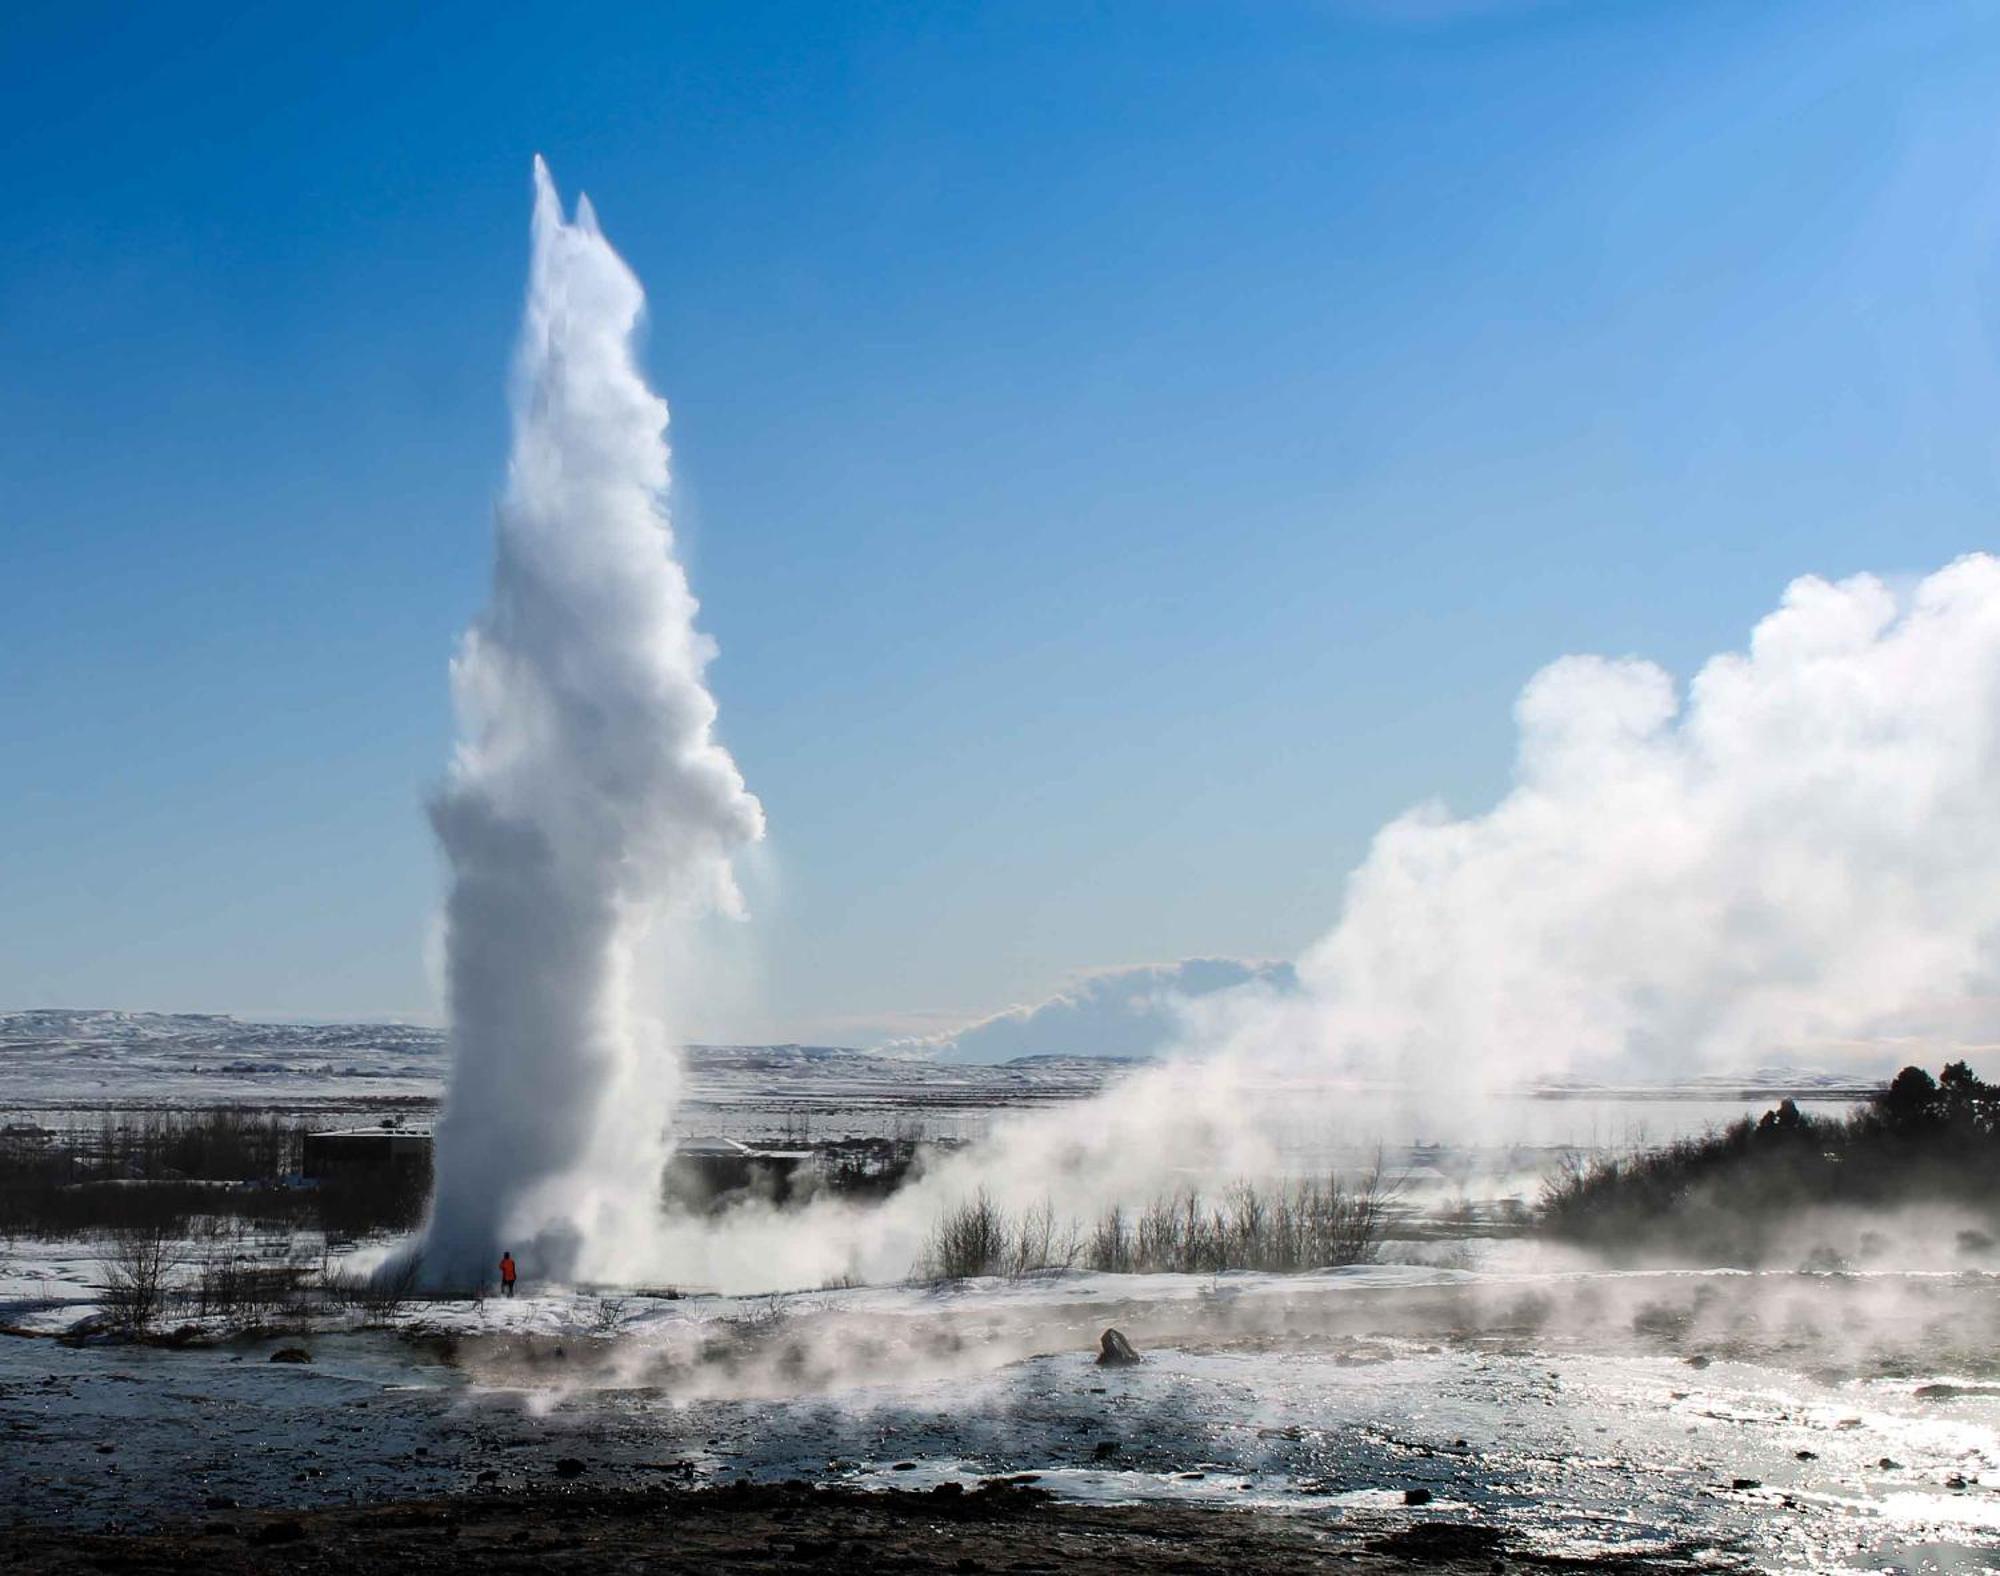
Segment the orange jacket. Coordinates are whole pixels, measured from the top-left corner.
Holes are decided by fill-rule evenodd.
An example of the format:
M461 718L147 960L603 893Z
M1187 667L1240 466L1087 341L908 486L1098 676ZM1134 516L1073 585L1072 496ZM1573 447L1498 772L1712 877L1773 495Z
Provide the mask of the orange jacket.
M499 1266L502 1282L513 1282L516 1277L516 1267L510 1253L509 1255L503 1255Z

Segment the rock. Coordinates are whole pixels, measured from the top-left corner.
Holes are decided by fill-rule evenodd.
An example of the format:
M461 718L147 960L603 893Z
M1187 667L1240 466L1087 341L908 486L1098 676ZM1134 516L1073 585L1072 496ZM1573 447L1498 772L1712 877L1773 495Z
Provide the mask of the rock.
M1115 1328L1106 1328L1100 1339L1100 1351L1096 1361L1099 1366L1129 1366L1141 1361L1140 1356L1127 1338Z
M955 1498L964 1495L964 1486L955 1480L937 1483L930 1492L934 1498Z
M917 1463L913 1460L905 1460L894 1463L890 1469L897 1472L915 1470Z
M1878 1460L1877 1467L1882 1470L1897 1470L1901 1469L1901 1463L1890 1457L1884 1456Z
M1393 1555L1403 1559L1426 1564L1489 1558L1502 1551L1502 1535L1498 1529L1479 1525L1444 1522L1420 1522L1365 1545L1369 1552Z
M1811 1461L1819 1459L1817 1453L1808 1449L1801 1449L1795 1452L1795 1459L1802 1461Z
M586 1469L586 1463L578 1457L564 1457L557 1460L553 1465L557 1475L566 1478L573 1478L582 1474Z
M477 1474L475 1481L479 1483L494 1483L498 1481L500 1474L496 1469L484 1469Z
M1706 1354L1696 1354L1685 1359L1686 1366L1698 1370L1707 1368L1711 1363L1711 1359Z
M1036 1473L1020 1473L1007 1476L1001 1476L982 1479L977 1490L982 1495L1000 1497L1017 1495L1037 1498L1047 1498L1046 1491L1034 1486L1039 1483L1041 1474Z
M1952 1474L1945 1479L1944 1486L1952 1490L1963 1490L1969 1486L1968 1479L1960 1474Z
M201 1530L203 1536L226 1536L233 1535L237 1529L233 1524L219 1520L205 1523Z
M1105 1440L1098 1442L1093 1451L1093 1459L1102 1460L1115 1456L1121 1451L1121 1442L1114 1440Z
M1758 1489L1762 1487L1761 1481L1753 1478L1734 1478L1732 1482L1732 1490L1741 1491Z
M1407 1506L1419 1506L1429 1504L1433 1497L1431 1490L1423 1488L1409 1488L1403 1492L1403 1503Z
M313 1362L311 1355L305 1348L293 1346L281 1348L273 1352L269 1360L274 1363L302 1364Z
M258 1529L253 1540L259 1544L278 1544L302 1541L307 1537L307 1531L303 1523L295 1519L284 1519L266 1523Z
M114 1452L116 1448L114 1444L108 1442L98 1444L95 1448L97 1453L104 1454L108 1454Z

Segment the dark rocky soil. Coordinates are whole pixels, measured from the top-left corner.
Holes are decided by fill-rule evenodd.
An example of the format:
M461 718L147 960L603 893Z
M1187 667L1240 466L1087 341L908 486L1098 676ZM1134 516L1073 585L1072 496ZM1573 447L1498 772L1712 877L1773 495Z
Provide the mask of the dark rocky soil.
M1555 1560L1514 1554L1496 1528L1424 1522L1390 1535L1366 1534L1314 1517L1172 1505L1095 1506L1053 1503L1033 1488L1002 1480L968 1492L860 1493L793 1484L637 1493L542 1491L303 1512L219 1515L207 1522L137 1534L78 1535L51 1528L15 1529L0 1544L0 1570L43 1573L290 1572L351 1576L474 1569L492 1573L677 1571L1010 1572L1084 1576L1154 1570L1244 1576L1334 1568L1364 1573L1421 1570L1443 1575L1510 1570L1661 1572L1696 1569L1694 1558Z

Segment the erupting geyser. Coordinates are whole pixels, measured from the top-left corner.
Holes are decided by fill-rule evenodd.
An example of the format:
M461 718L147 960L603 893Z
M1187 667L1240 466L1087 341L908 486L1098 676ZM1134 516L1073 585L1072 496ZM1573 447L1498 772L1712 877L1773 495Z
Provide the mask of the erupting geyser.
M668 480L667 409L635 366L631 339L645 302L639 282L602 236L587 198L567 222L546 166L537 158L530 284L513 391L513 448L497 525L492 601L466 634L452 670L460 740L431 817L450 864L446 938L452 1065L437 1141L436 1194L422 1252L427 1279L458 1284L489 1277L504 1246L530 1276L600 1275L653 1234L678 1066L671 1039L646 1002L652 945L680 938L708 912L740 910L731 858L763 833L762 810L712 730L717 710L702 678L714 645L696 629L697 603L676 560L664 502Z

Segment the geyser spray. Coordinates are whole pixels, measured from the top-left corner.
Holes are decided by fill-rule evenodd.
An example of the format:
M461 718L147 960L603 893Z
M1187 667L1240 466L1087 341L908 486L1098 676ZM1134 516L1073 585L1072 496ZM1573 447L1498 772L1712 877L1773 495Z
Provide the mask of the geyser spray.
M647 1001L652 958L709 914L741 912L731 859L763 834L762 809L713 731L717 709L703 677L715 646L696 627L697 604L675 554L666 507L668 410L635 365L632 338L645 304L641 285L603 236L586 197L567 221L547 168L536 159L530 285L512 391L514 442L498 517L491 602L466 633L451 669L459 736L447 779L430 812L451 869L445 934L452 1062L436 1147L436 1192L422 1250L426 1279L458 1285L489 1277L504 1247L532 1278L613 1274L653 1234L679 1064L673 1041Z

